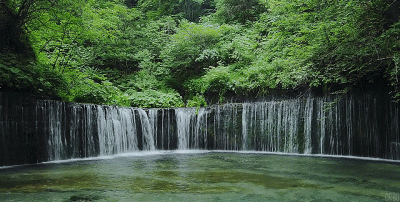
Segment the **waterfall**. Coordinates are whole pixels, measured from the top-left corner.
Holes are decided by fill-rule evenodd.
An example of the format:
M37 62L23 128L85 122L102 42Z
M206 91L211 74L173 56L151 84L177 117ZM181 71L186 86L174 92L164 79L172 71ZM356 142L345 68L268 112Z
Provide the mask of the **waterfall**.
M129 108L122 108L121 111L121 118L123 135L121 139L121 143L120 143L122 150L119 152L128 152L137 151L138 149L137 134L136 123L134 114L134 110Z
M134 115L134 110L127 108L118 108L114 107L104 108L101 106L97 106L97 126L98 132L100 156L110 155L120 153L136 151L138 150L137 133L136 123Z
M54 105L54 103L45 103L43 104L46 106L40 108L45 108L49 107L54 109L48 111L44 118L48 119L49 126L49 130L48 147L49 159L52 159L57 160L62 159L63 154L59 151L65 151L66 141L65 137L62 133L61 124L62 120L60 116L64 113L56 113L59 111L63 111L62 109L62 105Z
M247 103L243 104L242 119L242 148L254 150L259 150L275 152L298 153L298 146L299 130L299 122L302 116L300 116L300 104L295 101L291 101L277 102L273 101L269 102ZM308 114L304 114L304 119L309 119ZM303 127L306 132L309 127ZM249 141L252 143L249 145Z
M399 159L399 146L400 133L398 124L399 114L399 106L387 100L378 101L376 96L366 95L359 98L355 96L308 97L301 99L261 102L229 104L206 108L200 108L197 113L194 109L176 109L176 114L179 142L179 149L198 149L239 150L252 150L273 152L294 153L338 155L350 155L372 157ZM206 133L199 135L198 131L204 130L206 128ZM207 116L203 115L206 111Z
M97 106L98 113L97 122L98 127L99 139L100 155L105 156L103 155L107 155L111 152L108 151L112 151L112 145L109 145L108 139L108 134L110 134L109 129L107 126L106 115L102 107L101 106Z
M246 142L248 134L247 129L247 112L249 111L249 107L250 108L248 103L244 103L243 105L242 118L242 140L245 140L243 141L242 142L242 150L247 150L247 144Z
M191 132L190 130L191 128L191 123L194 118L195 113L195 109L193 108L189 108L183 109L185 108L175 109L177 126L178 145L178 149L183 150L189 149L189 140Z
M150 151L155 150L154 140L153 133L154 132L151 124L150 123L149 118L146 113L143 109L138 109L138 110L140 117L142 127L143 141L143 150L147 150Z
M207 135L207 127L208 129L207 123L207 119L208 113L209 111L204 108L200 108L197 113L197 118L195 130L194 141L194 146L192 146L196 149L200 149L201 147L208 148Z
M307 154L311 154L312 150L312 142L311 144L312 138L311 140L312 132L312 124L314 107L312 106L313 104L314 99L307 99L306 102L304 117L304 126L305 144L304 153Z
M53 101L32 100L28 98L13 98L0 93L0 165L9 165L67 159L110 155L143 150L150 151L158 149L169 150L205 149L212 150L248 150L289 153L360 156L393 159L400 159L400 129L399 125L400 111L399 105L378 94L371 93L363 95L332 96L316 97L310 96L298 99L276 100L260 102L232 103L201 108L147 109L68 103Z
M153 141L153 145L157 145L157 139L156 135L158 130L157 131L158 123L158 110L156 109L149 109L148 112L148 117L150 126L150 130L153 132L149 133L152 135ZM154 147L150 149L153 150L155 150L155 147Z
M175 108L176 123L178 140L178 149L184 150L191 149L205 149L209 148L208 141L208 118L210 110L203 108L196 109L194 108Z

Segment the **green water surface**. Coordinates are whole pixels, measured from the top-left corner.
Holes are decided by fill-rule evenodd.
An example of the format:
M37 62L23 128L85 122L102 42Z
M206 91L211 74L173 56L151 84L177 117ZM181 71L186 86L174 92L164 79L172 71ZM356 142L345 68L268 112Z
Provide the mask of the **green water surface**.
M258 153L234 153L212 152L186 153L166 152L159 152L146 155L133 155L117 156L112 158L53 163L13 167L0 169L0 201L191 201L330 201L400 201L400 165L395 163L355 159L278 155Z

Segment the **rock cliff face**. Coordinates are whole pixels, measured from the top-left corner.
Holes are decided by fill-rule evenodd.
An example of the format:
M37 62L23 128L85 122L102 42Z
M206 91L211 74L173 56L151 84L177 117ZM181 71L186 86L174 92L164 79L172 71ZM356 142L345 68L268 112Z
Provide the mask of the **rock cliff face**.
M0 166L36 163L47 161L110 155L145 150L208 149L206 150L250 150L274 152L358 156L391 159L400 159L400 128L399 124L400 112L398 104L391 103L389 98L376 93L370 93L357 95L316 97L310 96L299 99L271 100L260 102L233 103L202 108L148 109L69 103L39 100L12 93L0 93Z

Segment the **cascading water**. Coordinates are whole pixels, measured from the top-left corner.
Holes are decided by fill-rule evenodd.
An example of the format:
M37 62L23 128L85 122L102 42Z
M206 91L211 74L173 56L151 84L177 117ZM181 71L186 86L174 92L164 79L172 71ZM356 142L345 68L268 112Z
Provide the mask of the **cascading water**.
M143 109L138 109L142 126L143 142L143 150L145 150L150 151L155 150L153 133L153 129L148 117L146 113Z
M244 103L243 105L242 118L242 134L243 138L241 139L246 140L247 140L247 122L246 117L247 119L247 113L249 110L249 105L248 103ZM246 141L242 141L242 150L247 150L247 146Z
M0 93L0 165L9 165L75 158L111 155L142 150L206 149L211 150L252 150L274 152L316 154L365 156L392 159L400 159L400 150L399 105L374 94L368 94L361 96L347 96L309 97L298 99L245 103L234 103L201 108L151 109L146 110L135 108L81 104L72 104L54 101L14 100Z
M135 110L129 108L125 108L107 107L97 106L97 130L99 141L99 145L100 155L108 155L127 152L130 152L138 150L137 132L135 116Z
M189 143L190 128L191 124L190 123L194 114L192 109L188 108L190 109L176 109L176 120L178 127L177 126L178 144L178 149L184 150L188 149Z
M152 137L151 136L153 143L152 145L157 145L157 140L156 133L158 125L158 110L156 109L149 109L148 112L148 118L150 126L149 128L150 128L151 133L150 133ZM155 150L155 147L151 148L149 149L151 150Z
M349 155L395 159L399 159L400 141L399 121L399 105L384 100L372 95L366 95L360 98L349 96L316 98L312 97L297 99L278 101L258 102L238 104L228 104L206 108L200 108L196 113L196 109L176 109L176 115L179 140L178 145L190 145L186 147L178 147L182 149L195 149L240 150L253 150L273 152L335 155ZM197 132L202 130L207 132L199 136Z
M184 150L191 149L203 149L208 148L207 133L208 126L207 125L208 110L204 108L197 109L193 108L175 108L176 123L178 140L178 149Z

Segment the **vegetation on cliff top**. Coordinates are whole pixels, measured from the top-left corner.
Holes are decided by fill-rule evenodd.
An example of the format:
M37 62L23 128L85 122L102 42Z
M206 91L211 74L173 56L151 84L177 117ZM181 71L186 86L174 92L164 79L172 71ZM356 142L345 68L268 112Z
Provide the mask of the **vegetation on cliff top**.
M205 0L88 0L82 1L60 0L7 0L0 2L0 38L0 78L0 91L23 91L42 97L67 101L140 107L174 107L207 105L205 97L214 102L222 99L228 95L251 96L264 96L275 90L318 90L326 93L373 86L384 87L392 91L393 100L400 99L400 20L400 2L393 0L358 1L352 0Z

